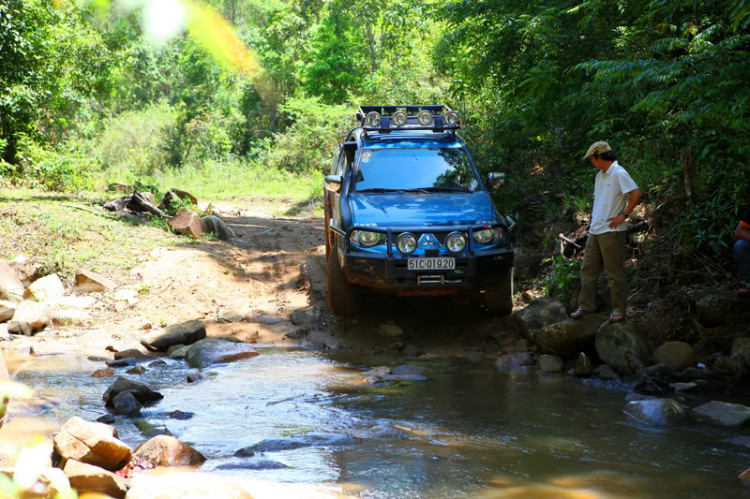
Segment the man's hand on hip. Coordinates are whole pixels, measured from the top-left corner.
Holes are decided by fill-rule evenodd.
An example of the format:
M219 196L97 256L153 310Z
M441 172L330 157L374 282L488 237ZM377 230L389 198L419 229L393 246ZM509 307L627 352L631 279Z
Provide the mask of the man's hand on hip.
M609 222L609 228L614 229L624 222L626 219L625 215L620 214L616 216L607 220Z

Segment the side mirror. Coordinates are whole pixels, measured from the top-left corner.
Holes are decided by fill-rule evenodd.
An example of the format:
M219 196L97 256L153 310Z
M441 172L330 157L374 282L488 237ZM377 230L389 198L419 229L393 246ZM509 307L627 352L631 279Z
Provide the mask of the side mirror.
M504 173L492 172L487 174L487 184L491 189L495 189L501 187L505 184L505 178L506 178Z
M343 183L343 176L339 175L327 175L324 179L324 188L328 191L334 192L336 193L340 191Z

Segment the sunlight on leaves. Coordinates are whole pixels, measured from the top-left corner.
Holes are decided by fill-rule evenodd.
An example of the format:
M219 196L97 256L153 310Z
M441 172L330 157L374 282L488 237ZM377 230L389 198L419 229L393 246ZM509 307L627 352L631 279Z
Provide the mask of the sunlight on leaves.
M40 436L35 438L29 446L25 447L20 451L16 460L13 477L16 484L20 489L24 490L29 489L36 483L45 467L45 463L48 461L53 449L51 443Z

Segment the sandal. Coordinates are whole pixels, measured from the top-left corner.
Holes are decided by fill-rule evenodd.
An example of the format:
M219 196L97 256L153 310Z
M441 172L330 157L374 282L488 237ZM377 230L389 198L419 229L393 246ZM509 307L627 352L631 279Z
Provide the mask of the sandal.
M744 287L739 289L738 294L743 297L750 297L750 287Z
M590 312L580 308L579 307L576 311L570 314L570 318L573 319L579 319L583 317L585 315L589 313Z
M615 323L620 322L624 319L624 314L616 313L617 312L612 312L609 318L609 322L611 323Z

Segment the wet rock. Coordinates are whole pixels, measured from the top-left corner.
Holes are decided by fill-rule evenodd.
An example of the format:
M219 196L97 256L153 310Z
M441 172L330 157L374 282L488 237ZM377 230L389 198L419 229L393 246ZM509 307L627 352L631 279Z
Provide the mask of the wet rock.
M31 327L27 322L12 321L8 323L7 330L9 334L13 334L27 336L33 336L33 331Z
M532 342L531 332L541 329L546 326L568 320L568 314L564 305L560 302L556 300L548 298L541 298L534 301L525 308L514 313L513 317L523 337Z
M701 293L701 295L695 298L696 311L698 320L703 326L708 327L742 323L746 321L750 318L750 310L745 299L730 292L710 291Z
M540 369L545 372L561 372L563 367L563 360L557 356L549 355L540 355L538 359L539 363Z
M259 355L249 344L232 342L216 338L211 338L198 341L189 348L184 359L190 367L201 369L209 366L213 364L233 362L239 360L254 357Z
M429 370L427 367L405 364L392 369L390 374L395 375L403 376L404 375L417 375L424 376L428 374Z
M663 426L668 427L677 426L684 423L688 420L688 413L680 404L671 399L651 399L628 402L624 410L625 413L642 422L655 426Z
M257 453L285 451L314 446L339 446L352 444L355 440L350 435L342 434L316 433L309 433L302 435L295 435L287 438L273 439L267 439L253 445L241 449L234 453L235 457L249 457Z
M131 448L117 438L117 432L114 427L100 423L94 423L85 421L79 417L73 417L63 425L53 439L54 448L58 455L67 460L73 460L92 465L112 471L117 470L131 458Z
M173 351L167 355L172 360L183 360L191 346L189 345L187 346L181 346L172 350Z
M0 299L15 302L20 302L23 298L25 289L23 284L12 267L4 261L0 261Z
M206 327L201 321L193 320L184 323L172 325L161 332L154 332L144 337L140 342L148 349L154 351L167 351L171 346L178 345L191 345L206 338Z
M750 365L750 337L738 337L734 339L731 349L731 357L738 360L742 362L746 365Z
M179 420L188 420L195 416L195 413L191 412L185 412L178 410L168 413L169 418Z
M698 384L694 382L690 382L688 383L673 383L669 385L674 391L679 393L682 392L691 392L697 390Z
M574 375L577 377L587 377L591 376L593 372L593 368L591 363L586 354L582 352L580 352L574 368Z
M24 322L28 323L32 330L37 331L44 329L51 321L50 316L55 307L51 302L40 303L28 300L26 300L19 304L14 314L12 322Z
M99 369L93 372L91 377L96 378L106 378L111 377L115 375L115 372L113 368L108 368L104 369Z
M127 483L122 477L93 465L83 463L72 459L67 461L63 471L68 478L71 486L81 494L86 493L96 493L105 494L113 498L118 499L124 498L127 492Z
M205 227L205 232L214 234L214 236L223 241L227 241L236 237L234 231L222 220L216 216L212 215L204 217L201 219Z
M379 326L378 335L385 337L399 337L403 336L404 332L402 328L392 323L384 323Z
M376 376L381 377L390 374L391 372L390 368L389 368L385 366L380 366L367 371L364 374L365 376L370 377Z
M179 213L168 220L168 224L172 229L181 234L186 235L194 239L200 239L206 232L206 226L198 214L190 210L183 209Z
M501 370L516 369L525 366L532 366L535 364L533 356L529 353L512 353L499 356L495 363L495 367Z
M57 326L66 326L85 323L91 320L91 316L87 311L81 310L73 310L65 309L63 310L57 310L51 313L49 317L52 323Z
M0 300L0 323L6 322L11 320L19 304L10 301Z
M592 376L597 378L604 379L616 379L620 377L607 365L604 364L599 366L593 371Z
M740 436L729 439L722 440L722 442L734 445L742 446L743 447L750 448L750 436Z
M418 357L424 355L425 353L424 347L422 345L412 344L408 344L403 348L402 352L405 356L410 357Z
M394 440L408 438L409 434L405 431L390 424L380 424L369 429L364 436L365 438L369 438L381 440Z
M645 395L640 393L634 392L629 392L625 398L625 401L628 402L634 401L651 400L656 399L657 397L649 395Z
M127 359L131 358L136 359L144 359L149 357L138 349L128 349L126 350L116 352L114 356L115 360Z
M382 376L381 379L385 381L391 381L395 380L402 381L423 381L427 379L427 377L423 375L415 374L403 374L401 375L390 375Z
M109 279L94 272L78 269L75 274L75 281L76 285L75 290L81 292L105 292L114 290L117 286L116 283Z
M597 354L601 360L619 374L624 375L638 373L643 366L647 365L650 358L650 351L645 338L631 321L626 320L616 323L604 322L597 333L595 342Z
M141 415L141 410L142 406L131 392L121 392L115 396L112 401L113 411L116 414L131 417L137 417Z
M530 348L529 342L525 339L519 339L514 345L512 351L516 353L524 353L529 352Z
M133 381L123 377L118 377L115 381L105 392L103 396L103 400L107 406L111 406L115 396L122 392L131 392L141 404L146 405L162 399L163 395L153 390L144 384Z
M722 402L718 401L713 401L695 408L691 412L695 417L713 425L735 427L742 426L750 424L750 408L742 405Z
M114 415L110 414L106 414L102 416L101 416L96 420L97 422L106 424L110 425L116 422L116 419Z
M62 470L58 468L46 468L41 473L39 477L39 482L44 485L46 489L44 499L68 498L73 497L72 489L68 478ZM25 495L21 497L29 497Z
M138 446L133 453L130 464L136 467L147 469L159 467L199 466L206 461L205 456L188 445L171 436L163 435L159 435Z
M146 373L147 371L144 367L140 366L136 366L132 368L127 370L126 373L136 375L142 375Z
M672 341L662 345L654 351L653 356L654 362L667 364L679 372L688 367L695 367L697 364L697 357L695 352L689 344L678 341Z
M95 362L105 362L110 359L100 356L89 356L86 358L90 361Z
M529 332L529 339L536 345L540 352L565 357L569 357L593 345L599 329L603 323L607 320L606 316L597 314L587 314L583 318L576 320L569 319Z
M205 378L203 374L199 372L192 372L187 375L187 381L188 383L192 383L196 382L203 381Z
M291 319L293 324L301 327L310 329L314 328L320 316L320 313L318 309L313 307L307 309L301 310L295 310L292 314Z
M122 359L109 361L105 362L108 367L116 368L131 367L136 365L136 359L132 358L128 358L126 359Z
M56 274L51 274L35 281L24 291L24 298L30 299L41 302L62 297L65 293L64 287L58 275Z
M264 458L256 457L257 458L248 459L238 462L228 463L222 464L216 467L217 470L262 470L283 469L287 469L288 466L280 462Z
M171 435L168 429L163 425L159 425L153 424L145 420L141 419L133 423L142 435L147 438L151 438L160 435Z
M670 391L669 385L661 379L653 377L649 377L640 381L633 386L633 391L641 394L655 396L666 396Z
M285 337L295 340L301 340L307 337L310 331L306 328L296 328L285 335L287 336Z
M132 486L128 493L128 499L181 499L185 498L194 499L253 499L241 486L215 474L191 472L171 472L166 474L158 475L140 474L133 479Z
M162 360L158 360L153 362L152 362L149 364L148 365L149 368L153 368L162 367L168 365L167 362L166 362Z

